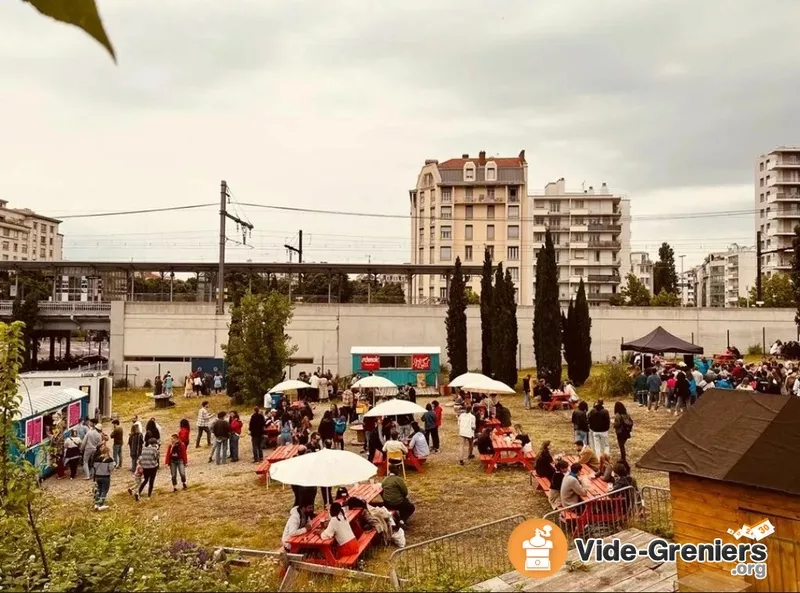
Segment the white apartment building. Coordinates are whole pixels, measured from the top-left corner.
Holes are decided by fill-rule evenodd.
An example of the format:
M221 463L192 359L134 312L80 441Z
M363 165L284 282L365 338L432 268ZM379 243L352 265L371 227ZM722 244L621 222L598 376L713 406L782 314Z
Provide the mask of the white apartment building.
M789 271L791 267L791 250L794 227L800 223L800 147L781 146L766 154L759 156L756 163L755 178L756 231L761 231L762 266L763 272L767 276L776 271Z
M755 247L743 247L733 244L727 251L709 254L701 265L694 269L695 281L695 296L697 307L738 307L740 298L748 299L750 288L755 285L756 275L756 256Z
M63 235L58 233L61 221L38 214L29 209L9 209L7 200L0 200L0 256L3 261L58 261L62 260Z
M627 273L631 273L645 285L652 296L654 290L653 265L649 253L636 251L630 253L630 267Z
M555 245L559 276L559 297L563 306L576 294L581 278L586 282L589 305L596 306L606 304L613 294L619 291L623 261L626 269L630 261L630 200L611 193L604 182L598 192L593 187L580 191L567 191L565 180L562 178L555 182L547 183L543 194L533 196L533 239L531 263L535 266L536 257L543 244L546 228L551 231Z
M695 269L691 269L679 274L680 289L681 295L681 304L685 307L692 307L696 305L695 290L696 280Z
M485 248L492 252L494 263L501 262L509 270L517 288L517 301L521 304L532 304L532 265L528 249L527 258L523 240L530 235L530 215L527 197L527 166L524 149L517 157L488 157L483 150L474 158L467 154L446 161L426 160L418 176L416 186L409 193L411 221L411 261L416 264L453 264L458 256L464 264L479 264L483 261ZM420 275L413 278L409 297L413 303L438 303L447 300L448 286L447 276L433 275ZM480 276L472 276L467 281L468 290L480 293Z

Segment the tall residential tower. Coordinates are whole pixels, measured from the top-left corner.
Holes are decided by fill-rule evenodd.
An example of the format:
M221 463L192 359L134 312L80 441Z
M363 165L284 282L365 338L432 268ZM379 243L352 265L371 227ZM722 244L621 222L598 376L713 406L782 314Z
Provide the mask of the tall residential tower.
M800 147L782 146L757 158L755 176L756 231L761 231L762 271L767 276L776 271L791 271L792 241L795 226L800 224Z

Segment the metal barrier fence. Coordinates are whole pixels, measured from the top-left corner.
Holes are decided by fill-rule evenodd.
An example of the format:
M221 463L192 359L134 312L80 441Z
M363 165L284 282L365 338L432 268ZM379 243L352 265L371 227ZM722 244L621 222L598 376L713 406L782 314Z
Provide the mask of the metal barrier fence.
M482 580L513 570L507 551L508 539L514 528L525 520L524 515L519 514L396 550L390 557L390 578L396 590L460 590Z
M671 539L673 535L670 489L650 486L643 486L640 491L642 510L636 517L635 526L652 534L666 538Z

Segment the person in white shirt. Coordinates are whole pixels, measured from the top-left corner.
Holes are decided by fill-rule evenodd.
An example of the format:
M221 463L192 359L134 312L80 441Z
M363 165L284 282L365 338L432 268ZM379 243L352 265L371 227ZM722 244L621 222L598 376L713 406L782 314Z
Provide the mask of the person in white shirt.
M394 431L392 431L389 438L385 442L383 448L383 452L386 453L401 451L404 455L408 453L407 447L399 440L398 433Z
M459 464L463 466L465 461L474 457L473 452L473 442L475 434L476 424L475 416L464 409L458 417L459 435L461 443L460 452Z
M409 442L409 449L416 458L421 460L427 458L430 454L430 448L424 433L421 430L417 422L412 422L411 425L413 432L412 436Z
M303 534L307 532L307 524L314 514L314 503L301 506L295 506L290 510L289 517L285 526L281 540L285 549L289 549L288 539L293 536Z
M318 391L319 401L323 402L327 402L329 399L328 385L328 381L327 377L323 375L318 380Z
M800 375L797 375L793 384L792 391L793 395L798 396L800 396Z
M351 527L341 505L334 501L329 508L330 519L327 526L320 536L323 540L335 538L338 548L338 554L339 558L352 555L358 553L358 543Z
M571 382L572 381L566 380L564 387L564 392L568 395L571 402L579 402L579 397L574 387Z
M320 379L316 372L310 377L309 384L313 389L318 390L319 386Z

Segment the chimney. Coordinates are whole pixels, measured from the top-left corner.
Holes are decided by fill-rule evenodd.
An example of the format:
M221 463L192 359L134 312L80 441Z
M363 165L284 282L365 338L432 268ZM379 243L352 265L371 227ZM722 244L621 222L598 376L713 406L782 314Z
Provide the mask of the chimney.
M589 186L588 190L588 194L595 194L593 186Z
M524 164L525 162L525 151L526 150L522 149L519 154L519 158Z
M434 164L438 165L438 162L440 162L436 159L426 159L425 161L425 165L429 165Z
M608 194L609 192L606 182L603 182L601 186L601 193L604 194Z
M486 161L486 152L482 150L482 151L479 152L479 160L480 164L484 164Z
M463 154L462 155L462 159L467 159L469 158L469 154L465 153Z

